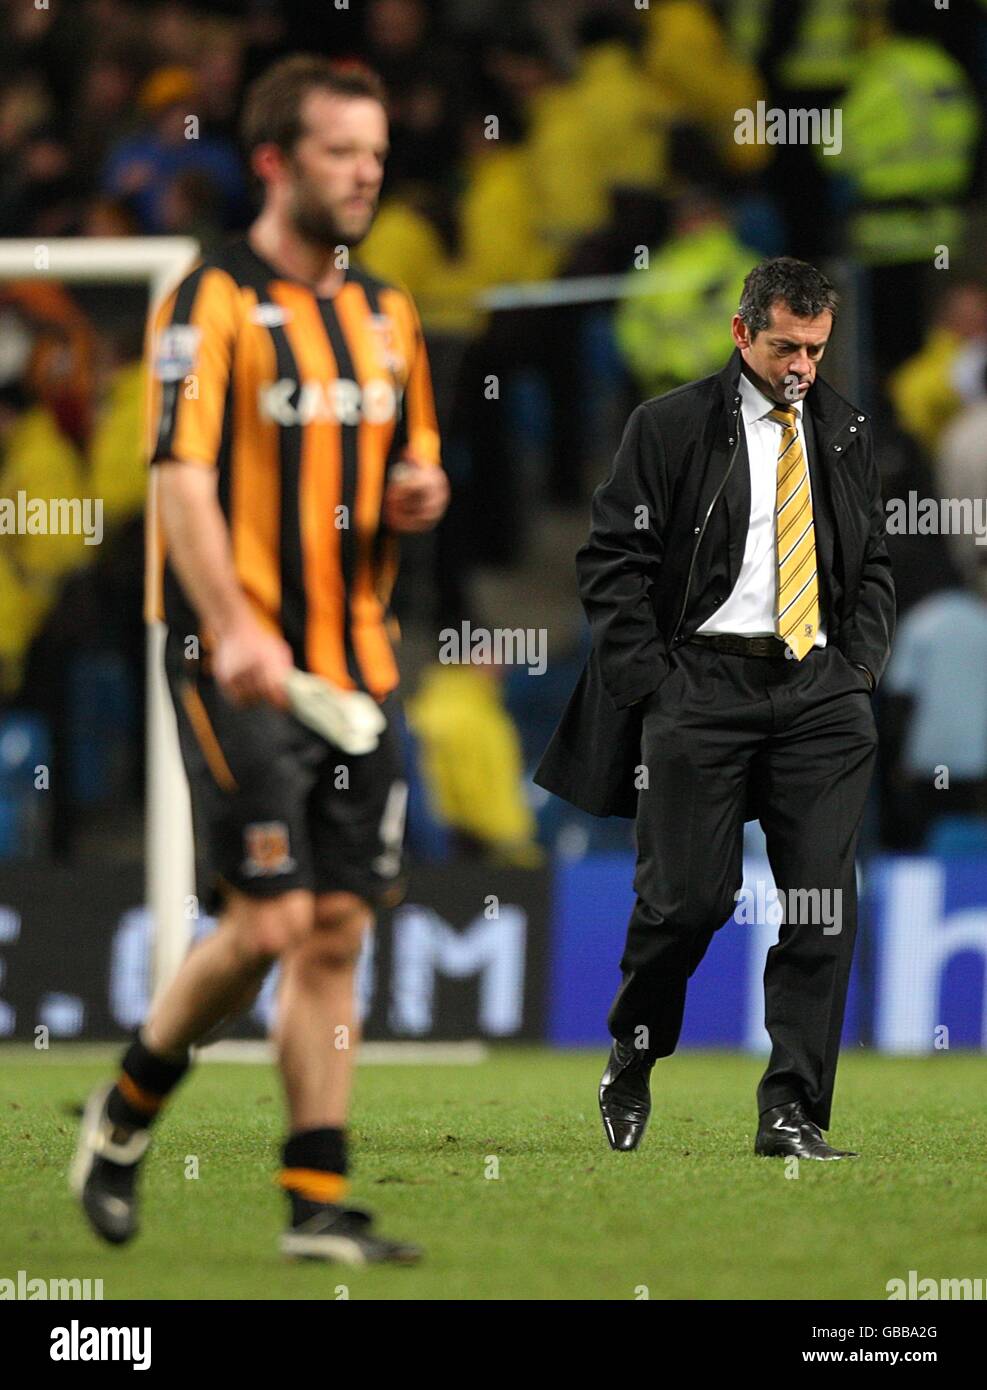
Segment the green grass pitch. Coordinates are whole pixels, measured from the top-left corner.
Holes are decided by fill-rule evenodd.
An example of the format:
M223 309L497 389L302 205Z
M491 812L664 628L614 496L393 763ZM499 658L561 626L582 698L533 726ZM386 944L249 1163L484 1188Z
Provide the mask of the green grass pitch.
M337 1266L285 1262L275 1251L285 1201L272 1182L283 1120L275 1071L260 1065L210 1063L199 1066L160 1125L143 1180L143 1232L129 1248L107 1248L90 1235L64 1184L77 1124L67 1109L104 1077L119 1051L56 1043L48 1054L9 1045L0 1050L0 1276L103 1278L105 1298L240 1299L797 1299L884 1299L891 1277L987 1277L983 1158L987 1145L987 1057L945 1052L921 1059L893 1059L853 1049L840 1063L832 1141L861 1150L860 1159L837 1164L803 1163L797 1176L786 1176L785 1161L754 1159L752 1145L758 1058L726 1053L682 1053L655 1068L652 1125L639 1152L614 1155L606 1146L594 1095L605 1054L505 1048L478 1066L369 1066L359 1071L353 1121L354 1203L372 1206L383 1230L423 1243L428 1260L417 1268L353 1271ZM198 1178L185 1177L189 1155L198 1158Z

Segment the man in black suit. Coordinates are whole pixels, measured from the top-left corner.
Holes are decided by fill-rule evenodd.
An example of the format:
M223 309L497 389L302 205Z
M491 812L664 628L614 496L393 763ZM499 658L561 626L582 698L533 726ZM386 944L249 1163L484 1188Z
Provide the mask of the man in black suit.
M687 984L716 930L732 917L741 885L744 820L761 820L781 911L779 939L769 952L765 972L765 1019L773 1049L758 1091L756 1154L830 1160L846 1156L826 1142L856 925L855 850L877 744L871 697L888 660L895 619L894 590L885 543L885 517L867 417L816 376L838 309L833 285L811 265L781 256L751 271L732 328L736 351L724 371L638 406L629 419L612 471L593 497L591 536L577 556L580 595L592 629L592 654L536 775L537 782L594 814L635 815L638 850L634 906L621 965L623 980L608 1017L614 1043L598 1094L605 1130L613 1149L636 1148L650 1112L649 1072L657 1059L672 1054L680 1034Z

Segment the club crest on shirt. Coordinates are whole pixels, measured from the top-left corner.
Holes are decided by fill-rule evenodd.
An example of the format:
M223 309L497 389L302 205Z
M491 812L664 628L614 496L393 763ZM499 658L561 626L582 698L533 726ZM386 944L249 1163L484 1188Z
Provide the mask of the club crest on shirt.
M159 332L155 357L155 375L163 382L180 381L192 372L196 361L201 334L201 329L193 325L173 324Z
M244 829L244 848L245 854L242 871L246 877L270 877L290 873L296 868L296 862L290 853L290 841L288 827L283 821L248 824Z
M388 371L397 376L403 375L405 368L405 360L400 348L393 319L388 315L381 312L369 315L369 324L377 340L381 361Z

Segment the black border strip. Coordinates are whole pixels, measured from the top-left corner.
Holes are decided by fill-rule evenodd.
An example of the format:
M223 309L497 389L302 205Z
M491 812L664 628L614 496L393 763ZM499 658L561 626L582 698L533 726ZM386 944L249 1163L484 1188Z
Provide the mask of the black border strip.
M340 531L340 552L343 582L343 625L344 647L348 672L360 690L366 691L367 687L354 647L350 601L357 570L357 546L355 524L355 509L359 463L359 424L346 424L339 422L341 441L342 469L341 504L346 507L348 525ZM335 358L338 379L346 378L355 381L356 377L352 356L331 299L317 299L319 310Z

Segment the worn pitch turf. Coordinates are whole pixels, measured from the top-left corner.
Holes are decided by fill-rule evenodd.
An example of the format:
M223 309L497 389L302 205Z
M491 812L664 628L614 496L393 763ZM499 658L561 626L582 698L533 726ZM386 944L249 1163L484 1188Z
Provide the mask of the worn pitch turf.
M356 1165L353 1201L374 1207L384 1231L422 1242L428 1261L416 1268L362 1271L281 1260L275 1249L284 1203L272 1180L281 1127L281 1102L274 1071L261 1065L200 1065L160 1125L144 1177L144 1231L130 1247L111 1249L91 1236L65 1185L77 1124L69 1111L107 1071L118 1049L98 1051L57 1042L49 1053L0 1047L0 1276L103 1278L105 1298L250 1299L383 1299L885 1299L892 1277L987 1277L987 1211L983 1183L987 1133L987 1057L946 1052L915 1060L846 1053L840 1067L832 1142L860 1149L861 1158L836 1164L803 1163L797 1176L787 1174L785 1161L753 1158L754 1091L763 1064L756 1058L724 1053L685 1053L659 1064L654 1075L655 1110L644 1146L634 1154L612 1154L606 1146L594 1096L604 1054L504 1049L477 1066L368 1066L359 1072L353 1132Z

